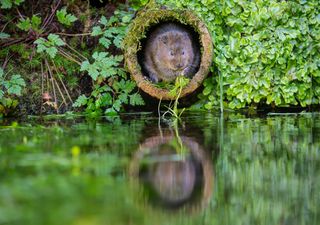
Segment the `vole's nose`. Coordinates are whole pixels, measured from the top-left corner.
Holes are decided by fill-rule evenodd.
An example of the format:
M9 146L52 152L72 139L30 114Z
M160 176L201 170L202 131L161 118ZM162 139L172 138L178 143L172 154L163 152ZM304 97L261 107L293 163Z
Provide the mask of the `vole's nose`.
M179 68L179 69L183 67L183 64L181 63L179 64L177 64L177 68Z

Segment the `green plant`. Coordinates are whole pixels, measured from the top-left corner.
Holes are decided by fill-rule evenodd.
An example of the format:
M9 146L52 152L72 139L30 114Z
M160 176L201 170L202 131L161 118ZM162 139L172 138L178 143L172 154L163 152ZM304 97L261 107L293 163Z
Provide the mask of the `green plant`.
M110 53L102 51L97 51L92 54L93 61L92 63L88 60L83 61L81 65L81 71L86 71L95 83L93 90L90 96L80 95L73 105L75 107L86 106L86 113L92 116L97 116L102 114L103 112L108 115L114 115L123 110L124 105L130 105L134 106L139 105L143 105L144 101L138 93L133 92L136 86L134 82L129 80L126 73L123 68L122 63L123 59L123 55L111 55ZM94 37L99 36L99 43L105 48L110 48L112 47L118 49L121 47L121 43L127 26L133 15L124 11L116 11L113 16L108 19L106 17L102 16L100 20L100 25L93 27L91 35Z
M58 21L62 24L67 25L65 26L69 26L78 19L76 18L78 17L73 16L75 15L69 14L67 13L66 8L66 7L62 8L61 10L57 10L56 14Z
M42 32L40 28L40 26L42 22L41 17L34 15L33 15L31 19L29 17L21 19L20 20L17 24L17 27L20 29L24 31L30 31L28 30L32 29L37 32L40 33Z
M10 79L6 79L7 73L6 75L1 67L0 69L0 116L7 115L10 111L12 109L16 107L18 103L18 102L15 98L15 96L21 96L21 92L23 87L25 87L25 82L21 77L21 75L17 74L12 75Z
M118 48L122 48L122 41L126 33L126 30L128 25L132 18L132 14L124 11L115 11L114 15L112 16L108 19L104 16L101 17L99 26L93 26L91 35L94 36L101 36L99 39L99 43L105 47L105 48L109 48L111 44Z
M103 108L105 108L104 114L109 115L114 115L121 111L123 104L129 104L133 106L138 105L143 105L144 102L140 95L137 93L130 94L135 87L135 83L131 81L126 81L122 79L122 80L114 82L111 86L105 85L95 85L93 89L94 89L89 98L84 95L79 96L79 97L74 104L74 107L86 106L86 113L93 117L100 116L103 112Z
M2 0L0 1L1 5L1 8L4 9L9 9L13 7L13 5L19 6L20 4L24 2L24 0Z
M37 52L39 53L44 52L48 54L49 54L50 57L53 58L55 57L58 51L57 47L65 45L64 41L57 35L55 34L49 34L48 36L48 40L43 39L45 38L40 38L34 42L37 46Z
M179 113L178 104L179 103L178 101L181 95L182 89L189 83L190 79L185 77L186 76L180 75L182 76L178 76L175 80L174 86L170 89L169 94L175 98L173 105L173 107L170 102L169 106L165 106L167 107L167 111L164 112L162 116L163 119L165 119L166 115L169 114L173 117L173 124L176 124L177 126L177 123L185 109L181 109L183 110ZM161 100L159 103L160 106L161 102Z
M320 21L319 17L320 9L320 2L316 0L304 1L279 1L275 0L267 1L234 0L226 1L200 1L184 0L180 1L170 0L160 0L164 4L176 8L189 8L203 18L211 32L215 50L214 63L212 70L212 76L205 81L205 88L200 97L202 105L208 110L219 106L219 98L221 94L225 105L230 108L242 108L250 105L265 104L273 106L283 106L298 105L305 106L313 104L319 104L320 96L320 66L319 59Z

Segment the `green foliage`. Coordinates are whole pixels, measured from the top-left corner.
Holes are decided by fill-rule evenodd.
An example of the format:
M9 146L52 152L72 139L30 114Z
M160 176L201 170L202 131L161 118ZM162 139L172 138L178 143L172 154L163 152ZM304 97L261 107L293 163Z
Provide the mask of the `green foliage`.
M124 105L131 105L133 106L145 104L139 93L133 93L134 89L136 86L133 81L128 80L127 75L123 67L123 55L110 55L110 53L102 51L95 51L92 55L93 61L91 64L89 60L85 60L81 65L81 71L86 71L88 74L96 83L90 96L80 95L73 106L76 107L80 107L85 106L87 114L93 117L100 116L103 112L107 115L114 115L123 110ZM106 17L102 16L100 20L100 26L93 27L91 35L94 37L99 36L99 43L105 48L109 48L112 46L119 49L128 24L132 17L131 13L124 11L115 11L114 15L107 19Z
M209 77L205 83L205 89L200 97L206 109L211 109L218 104L219 95L223 94L223 99L230 108L241 108L251 104L265 103L276 106L297 105L305 106L313 104L319 104L320 98L319 92L320 78L320 54L319 50L320 30L320 4L319 0L301 1L279 1L275 0L267 1L234 0L226 1L200 1L184 0L180 1L170 0L159 1L169 6L180 8L188 8L203 18L212 34L215 54L212 72L213 78ZM219 89L220 81L222 81L223 91ZM222 79L218 78L218 70Z
M178 105L180 96L183 89L183 88L187 86L190 80L190 79L185 77L185 76L182 75L175 78L174 86L169 89L170 90L169 93L171 96L175 98L173 105L172 107L171 102L169 106L167 106L167 111L163 113L162 117L165 121L166 120L165 118L167 114L170 114L173 119L172 123L175 127L179 121L178 121L181 117L181 116L184 111L184 108L179 114ZM170 86L172 85L169 82ZM161 103L160 101L159 104ZM179 136L178 134L177 137Z
M108 20L106 17L102 16L100 20L100 25L98 26L93 27L92 32L92 36L103 36L99 38L99 43L105 47L105 48L109 48L111 44L112 44L118 48L121 48L122 41L126 33L127 27L132 18L132 13L130 12L116 10L113 16L111 16Z
M131 1L130 2L130 6L134 8L136 10L137 10L146 5L149 1L150 0L133 0Z
M24 2L24 0L0 0L1 7L0 8L5 9L9 9L13 7L13 5L19 6L20 4Z
M40 38L33 43L37 44L37 51L38 53L45 52L52 58L54 58L56 55L58 51L57 47L65 45L64 41L57 35L55 34L49 34L48 36L48 40L44 39L45 38Z
M4 33L5 32L0 32L0 39L5 39L10 37L10 34Z
M131 94L135 87L135 82L128 80L120 79L120 81L114 81L112 85L108 86L109 85L95 85L93 91L89 97L82 95L77 99L73 106L76 107L86 106L86 114L93 117L99 116L103 113L103 109L105 109L104 113L107 115L114 115L121 111L124 104L128 105L129 104L133 106L139 105L143 105L144 101L138 93Z
M65 26L69 26L78 19L76 18L78 17L73 16L75 15L69 14L67 13L66 8L66 7L62 8L61 10L57 10L56 14L58 21L62 24L67 25Z
M26 86L25 82L21 77L21 75L17 74L12 75L10 79L6 79L6 74L4 74L4 72L2 68L0 68L0 115L5 115L9 113L11 109L15 108L19 102L13 97L17 96L21 96L21 94L22 88Z
M84 61L81 66L81 71L87 71L91 78L96 81L98 77L103 78L107 78L115 75L124 76L125 76L125 72L124 72L123 68L119 67L119 66L123 59L123 55L113 56L108 54L110 53L106 52L94 52L92 56L92 58L95 60L91 65L89 61Z
M24 31L29 31L31 29L36 30L34 31L40 32L40 27L42 20L41 22L41 17L39 17L35 15L33 15L31 19L31 21L29 17L28 17L25 19L20 19L20 22L16 24L18 28Z

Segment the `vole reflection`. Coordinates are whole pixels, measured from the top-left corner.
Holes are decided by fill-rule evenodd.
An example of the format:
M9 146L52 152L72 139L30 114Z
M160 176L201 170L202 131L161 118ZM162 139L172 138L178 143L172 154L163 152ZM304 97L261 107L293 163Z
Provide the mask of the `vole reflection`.
M199 206L203 206L210 198L212 190L213 172L210 158L199 144L193 138L182 136L177 138L173 135L163 137L157 136L146 139L137 152L134 161L136 165L131 168L135 170L135 174L142 184L150 202L157 206L173 209L178 209L182 207L194 208Z

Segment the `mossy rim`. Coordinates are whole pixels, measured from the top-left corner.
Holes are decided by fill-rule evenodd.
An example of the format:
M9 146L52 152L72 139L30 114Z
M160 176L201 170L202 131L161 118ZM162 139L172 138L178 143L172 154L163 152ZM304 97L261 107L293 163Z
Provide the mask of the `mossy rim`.
M132 77L136 82L138 87L151 96L164 100L175 100L175 96L170 95L170 90L158 87L153 83L149 81L143 76L140 64L138 63L137 54L140 49L141 51L141 42L146 36L147 31L152 27L160 23L167 22L177 22L191 27L196 32L199 34L199 43L201 47L201 60L199 69L190 81L188 85L184 88L182 90L180 97L183 97L195 91L200 86L207 75L212 62L213 53L213 49L211 35L203 21L198 18L194 13L188 10L176 10L160 8L153 8L149 9L144 9L137 13L137 17L133 20L125 39L123 43L125 60L126 66Z

